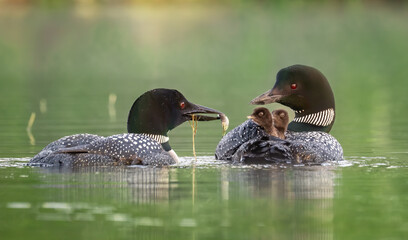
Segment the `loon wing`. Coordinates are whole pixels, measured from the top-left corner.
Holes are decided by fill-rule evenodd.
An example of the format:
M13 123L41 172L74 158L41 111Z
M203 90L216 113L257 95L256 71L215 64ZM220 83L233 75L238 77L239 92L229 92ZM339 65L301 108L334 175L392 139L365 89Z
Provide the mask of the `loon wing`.
M54 153L89 153L89 151L87 147L89 145L82 145L78 146L66 148L63 148L59 149Z
M263 138L256 140L251 140L242 145L232 157L232 161L249 164L254 163L258 164L275 163L311 164L319 164L326 161L335 161L343 159L343 151L341 146L335 138L329 134L322 132L288 132L286 140L282 140L272 137L268 138Z
M51 165L61 164L61 162L68 163L73 161L72 157L71 157L66 154L62 157L56 155L57 151L61 149L79 146L88 144L98 139L103 138L99 136L91 134L76 134L74 135L66 136L59 139L49 144L45 147L37 154L32 158L28 164L32 166L37 165Z
M235 153L241 146L249 141L257 140L263 137L268 137L268 134L258 125L250 120L246 121L229 132L221 139L216 148L215 155L216 159L221 160L231 160Z
M240 146L236 153L232 157L232 161L236 162L248 164L262 164L279 163L286 162L291 160L291 152L290 143L284 140L274 137L265 138L265 137L257 140L251 140Z
M84 153L104 156L109 158L117 164L130 165L136 164L151 165L166 165L175 163L174 159L163 149L160 143L146 136L139 134L121 134L108 137L104 137L85 145L68 148L59 149L56 153L62 153L79 154ZM83 162L87 159L84 159L80 162Z
M67 148L88 144L103 137L97 135L91 134L76 134L74 135L66 136L59 139L47 145L42 151L52 151L52 152L63 148Z

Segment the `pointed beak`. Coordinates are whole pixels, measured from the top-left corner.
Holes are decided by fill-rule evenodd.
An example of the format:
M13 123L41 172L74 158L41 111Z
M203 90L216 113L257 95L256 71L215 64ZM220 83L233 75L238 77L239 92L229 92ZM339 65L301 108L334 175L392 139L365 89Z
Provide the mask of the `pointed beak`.
M268 91L253 99L250 103L254 105L262 105L277 102L283 97L283 95L279 95L274 93L274 89L272 89Z
M187 116L187 120L192 120L193 116L194 116L194 120L203 121L208 121L217 120L221 118L221 115L225 115L225 114L217 110L213 109L203 106L190 103L191 104L188 110L186 110L183 114L186 118ZM216 116L201 115L204 114L216 114Z
M225 133L228 128L229 124L229 120L227 116L223 113L217 110L213 109L203 106L191 103L189 103L189 107L183 112L183 116L186 117L186 120L207 121L217 120L220 119L222 124L223 130L223 134L226 134ZM216 116L202 115L204 114L216 114Z
M247 119L253 119L255 118L251 115L247 116Z

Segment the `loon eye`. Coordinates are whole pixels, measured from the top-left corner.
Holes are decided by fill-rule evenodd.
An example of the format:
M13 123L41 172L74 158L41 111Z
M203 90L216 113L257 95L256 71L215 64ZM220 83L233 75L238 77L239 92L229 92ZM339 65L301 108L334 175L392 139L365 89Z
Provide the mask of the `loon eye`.
M293 89L293 90L297 88L297 84L296 83L292 83L291 85L291 89Z
M180 104L180 109L184 109L185 108L185 104L186 103L182 102Z

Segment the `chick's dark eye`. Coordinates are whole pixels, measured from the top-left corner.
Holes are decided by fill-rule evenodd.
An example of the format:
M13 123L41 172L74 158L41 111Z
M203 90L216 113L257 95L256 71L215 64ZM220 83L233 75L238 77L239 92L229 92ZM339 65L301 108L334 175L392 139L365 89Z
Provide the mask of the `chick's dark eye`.
M180 109L184 109L185 108L185 104L186 103L182 102L180 104Z
M296 83L292 83L291 85L291 89L293 89L293 90L297 88L297 84Z

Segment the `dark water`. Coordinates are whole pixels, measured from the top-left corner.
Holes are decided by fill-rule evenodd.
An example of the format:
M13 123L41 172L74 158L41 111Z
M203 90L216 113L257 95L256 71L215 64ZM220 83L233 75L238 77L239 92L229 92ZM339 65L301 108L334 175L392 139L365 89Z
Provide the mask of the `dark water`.
M408 163L407 91L408 65L408 16L406 7L396 9L351 5L347 7L282 8L249 6L231 7L212 6L148 7L78 7L70 9L0 8L0 233L1 239L317 239L405 239L408 235ZM165 168L143 167L112 168L46 169L25 167L24 163L51 141L70 134L86 132L105 136L125 132L127 112L135 98L147 90L158 87L177 88L192 102L221 110L230 117L230 129L241 123L254 107L247 102L273 86L275 72L296 62L319 68L330 81L336 97L336 123L331 133L340 141L344 149L345 161L317 166L239 166L213 160L213 153L222 133L221 122L200 123L196 137L197 163L192 158L191 129L187 122L170 133L171 145L182 159L181 165ZM26 130L31 113L35 113L35 120L30 131ZM117 101L109 103L109 94L117 95ZM283 107L276 104L271 109Z

